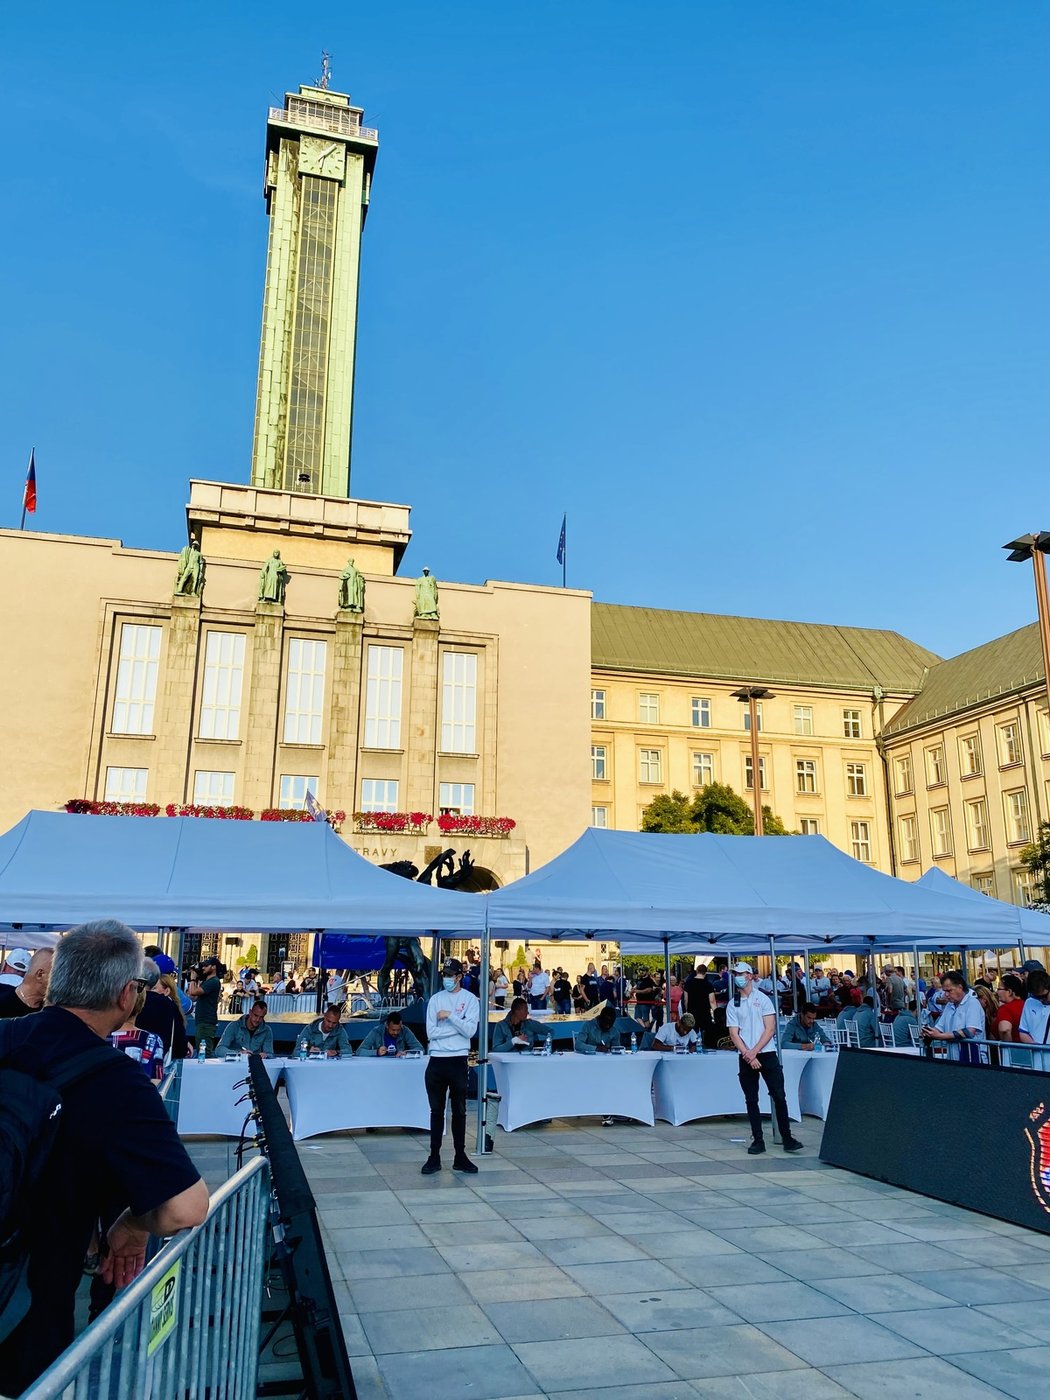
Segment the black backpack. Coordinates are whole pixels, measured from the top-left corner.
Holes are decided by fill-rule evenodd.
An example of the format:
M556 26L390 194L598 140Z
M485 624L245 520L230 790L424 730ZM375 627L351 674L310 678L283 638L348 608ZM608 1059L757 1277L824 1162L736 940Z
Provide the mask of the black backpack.
M62 1110L62 1091L113 1060L114 1049L102 1042L76 1055L45 1078L33 1071L29 1035L11 1044L12 1036L0 1038L0 1341L7 1337L24 1317L31 1302L27 1283L28 1245L25 1231L31 1192L54 1146Z

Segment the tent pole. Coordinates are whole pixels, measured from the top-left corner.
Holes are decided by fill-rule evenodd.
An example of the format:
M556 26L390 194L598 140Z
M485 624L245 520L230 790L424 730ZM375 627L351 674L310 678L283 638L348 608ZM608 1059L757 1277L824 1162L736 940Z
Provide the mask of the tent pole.
M915 1012L916 1022L919 1027L923 1025L922 1016L922 1001L919 988L920 976L919 950L917 943L913 947L913 951L915 971Z
M1025 944L1023 938L1018 938L1018 948L1021 967L1027 959L1027 953Z
M781 1053L781 1037L779 1007L779 1000L776 984L776 961L774 937L770 934L769 945L772 974L775 1033L775 1043L778 1060L783 1063ZM770 1106L770 1124L771 1138L774 1143L780 1142L776 1117L775 1108L771 1099ZM732 974L729 974L730 992L732 996Z
M486 1125L486 1097L488 1082L488 1024L490 939L486 916L486 926L482 934L481 956L478 993L480 1008L478 1035L477 1073L477 1132L476 1151L481 1156L485 1151Z
M671 977L669 943L669 935L665 934L663 941L664 945L665 996L665 1021L669 1024L671 1020L671 1010L670 981Z
M430 995L432 996L437 993L440 956L440 934L433 930L431 942L430 977Z
M813 1002L813 997L811 980L810 959L810 955L808 947L804 951L804 974L806 997L807 1002Z

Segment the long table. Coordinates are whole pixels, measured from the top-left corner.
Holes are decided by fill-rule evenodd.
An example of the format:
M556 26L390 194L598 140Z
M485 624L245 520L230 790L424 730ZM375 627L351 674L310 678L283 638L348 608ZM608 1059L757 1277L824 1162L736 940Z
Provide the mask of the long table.
M497 1122L508 1132L530 1123L558 1117L615 1115L653 1125L652 1081L657 1068L657 1055L648 1054L631 1055L556 1053L548 1057L530 1054L498 1053L489 1056L501 1100Z
M338 1060L312 1059L305 1062L289 1061L285 1068L285 1083L289 1106L293 1139L298 1141L325 1133L365 1127L428 1128L431 1117L424 1081L427 1058L358 1057Z
M233 1061L215 1058L202 1062L192 1059L182 1061L177 1126L180 1135L206 1135L240 1137L242 1132L254 1137L255 1127L253 1121L244 1126L251 1104L237 1102L248 1090L235 1087L248 1079L249 1069L246 1056ZM275 1086L286 1064L283 1059L266 1059L264 1063L270 1080Z
M738 1078L739 1057L735 1051L714 1051L701 1054L676 1054L658 1053L654 1056L658 1061L654 1083L654 1094L657 1118L677 1125L703 1118L742 1114L747 1111ZM783 1051L782 1056L787 1104L790 1117L797 1120L802 1116L799 1100L799 1084L811 1054L803 1051ZM770 1112L770 1104L765 1085L760 1083L759 1106L764 1113Z

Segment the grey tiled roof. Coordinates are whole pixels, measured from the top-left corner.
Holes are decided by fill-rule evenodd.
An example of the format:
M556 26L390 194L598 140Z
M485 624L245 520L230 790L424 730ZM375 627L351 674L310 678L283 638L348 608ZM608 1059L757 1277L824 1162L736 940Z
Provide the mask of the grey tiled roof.
M952 716L1000 695L1015 693L1031 685L1046 681L1037 622L932 666L921 693L907 704L882 731L890 737L938 718Z
M751 682L795 683L869 691L877 684L887 693L914 694L921 688L926 670L939 662L940 657L893 631L771 620L596 603L592 605L592 663L594 667Z

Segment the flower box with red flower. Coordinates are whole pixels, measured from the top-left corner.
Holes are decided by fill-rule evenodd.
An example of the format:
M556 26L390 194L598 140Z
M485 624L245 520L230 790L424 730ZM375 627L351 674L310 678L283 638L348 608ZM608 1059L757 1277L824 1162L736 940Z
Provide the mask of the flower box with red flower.
M466 815L450 812L440 814L437 820L438 829L445 835L463 835L475 837L492 837L502 839L507 838L517 825L513 819L505 817L497 817Z

